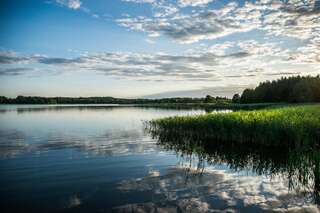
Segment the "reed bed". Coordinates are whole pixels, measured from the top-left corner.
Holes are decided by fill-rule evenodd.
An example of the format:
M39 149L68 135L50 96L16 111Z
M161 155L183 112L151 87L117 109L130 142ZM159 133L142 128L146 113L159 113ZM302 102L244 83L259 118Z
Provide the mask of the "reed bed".
M191 116L177 116L153 120L149 122L149 131L156 137L176 137L193 139L208 141L207 139L223 142L251 143L276 146L281 145L293 144L298 146L305 145L320 145L320 105L308 105L292 106L249 111L239 111L227 113L211 113L203 115Z

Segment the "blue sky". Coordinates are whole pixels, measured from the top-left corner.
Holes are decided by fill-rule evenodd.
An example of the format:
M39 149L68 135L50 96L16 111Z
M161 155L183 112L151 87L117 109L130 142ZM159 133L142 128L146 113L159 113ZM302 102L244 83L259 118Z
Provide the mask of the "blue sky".
M66 96L162 97L179 96L202 96L206 94L231 96L234 92L240 92L247 87L253 87L261 81L276 79L283 76L320 74L320 4L318 0L268 0L246 1L200 0L38 0L21 1L1 1L0 70L0 95L13 97L19 95Z

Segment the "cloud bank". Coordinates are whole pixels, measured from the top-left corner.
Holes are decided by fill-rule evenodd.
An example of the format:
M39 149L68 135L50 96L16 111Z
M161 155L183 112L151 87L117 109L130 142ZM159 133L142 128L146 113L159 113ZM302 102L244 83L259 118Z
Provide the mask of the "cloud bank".
M303 1L301 0L257 0L255 3L246 1L242 4L235 2L223 5L222 7L213 9L209 7L202 7L189 12L185 12L178 8L182 6L190 6L207 5L211 0L199 0L195 1L183 0L179 0L176 5L163 0L161 6L174 8L175 12L170 14L159 11L155 12L152 17L141 16L121 18L116 20L120 25L132 30L146 32L150 36L156 37L162 35L164 35L180 43L191 43L203 40L213 39L241 32L247 32L255 29L263 31L270 35L294 37L301 39L313 39L319 35L320 31L320 4L318 0ZM149 2L155 9L160 9L159 5L152 1Z
M117 53L108 52L93 54L87 54L72 58L59 58L36 54L32 55L23 55L13 52L0 52L1 75L26 75L31 72L30 65L39 66L48 70L59 71L59 73L86 72L114 77L117 79L125 79L143 81L181 81L212 82L227 81L231 79L242 78L257 78L276 75L311 74L317 73L320 67L319 59L320 49L314 46L318 44L312 44L294 49L288 49L284 48L278 43L262 42L258 42L254 40L243 40L245 41L233 42L229 41L213 45L203 46L199 49L194 49L184 54L178 55L159 53L150 54L144 53L116 52Z

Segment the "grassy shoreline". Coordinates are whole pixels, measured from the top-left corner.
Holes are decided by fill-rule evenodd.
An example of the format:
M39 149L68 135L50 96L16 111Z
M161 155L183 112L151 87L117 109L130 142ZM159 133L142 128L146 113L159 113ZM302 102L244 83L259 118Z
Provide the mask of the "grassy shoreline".
M149 126L150 130L153 135L162 137L166 135L185 138L191 140L205 138L206 140L209 138L214 140L223 142L252 143L276 146L286 143L298 145L307 144L320 144L320 104L315 105L309 105L278 107L273 107L265 109L248 111L239 111L227 113L210 113L205 115L189 116L178 116L153 120L149 122Z
M246 110L261 109L271 107L275 107L286 106L289 104L285 103L264 103L246 104L226 103L161 103L157 104L136 104L132 106L141 107L150 107L157 108L178 109L203 109L207 111L220 110Z

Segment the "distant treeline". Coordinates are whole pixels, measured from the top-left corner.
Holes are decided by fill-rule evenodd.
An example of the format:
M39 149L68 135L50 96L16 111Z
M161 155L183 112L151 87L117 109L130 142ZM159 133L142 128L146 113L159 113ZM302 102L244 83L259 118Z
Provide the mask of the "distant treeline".
M15 98L8 98L0 95L0 104L158 104L192 103L224 103L232 101L224 97L213 97L208 95L204 98L174 98L152 99L128 99L108 97L76 97L78 98L72 97L48 97L26 96L18 96Z
M261 83L254 89L245 89L240 97L237 93L233 98L233 102L238 103L262 103L269 102L267 103L276 102L298 103L307 102L320 102L320 77L319 75L315 77L309 76L302 77L300 76L293 77L283 78L273 81L268 81Z
M240 94L235 94L232 99L233 103L249 104L252 103L280 103L278 102L288 103L320 102L320 77L319 75L315 77L309 76L302 77L298 76L294 77L282 78L278 80L262 82L254 89L245 89L240 97ZM141 98L137 99L130 99L107 97L49 97L27 96L18 96L15 98L8 98L0 95L0 104L180 104L189 103L198 104L206 103L227 104L231 103L231 99L224 97L215 97L208 95L206 97L200 98L178 97L173 98L151 99L145 99Z

